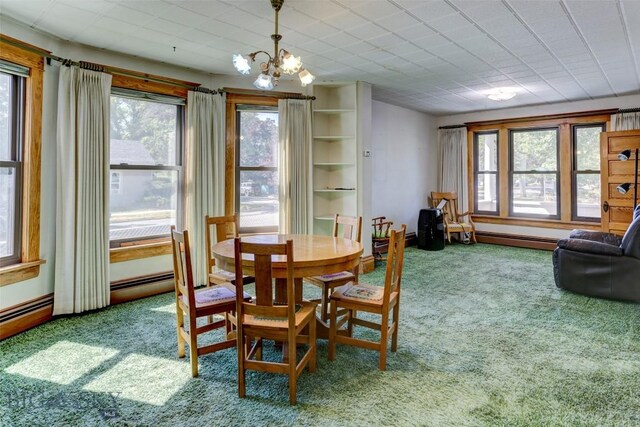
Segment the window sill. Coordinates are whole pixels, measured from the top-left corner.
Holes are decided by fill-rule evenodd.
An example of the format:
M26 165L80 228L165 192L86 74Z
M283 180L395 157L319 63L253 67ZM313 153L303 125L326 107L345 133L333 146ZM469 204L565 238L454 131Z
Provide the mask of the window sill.
M38 276L40 271L40 266L46 262L45 260L35 260L37 261L26 262L5 267L0 267L0 287L34 278Z
M564 229L571 230L576 228L580 228L590 230L600 230L601 226L599 222L578 221L573 221L567 222L559 220L543 219L530 219L518 217L503 217L487 215L472 215L473 222L480 223L499 224L546 228L555 229Z
M110 263L116 263L164 255L171 254L171 242L167 240L167 241L144 244L133 246L116 248L110 249Z

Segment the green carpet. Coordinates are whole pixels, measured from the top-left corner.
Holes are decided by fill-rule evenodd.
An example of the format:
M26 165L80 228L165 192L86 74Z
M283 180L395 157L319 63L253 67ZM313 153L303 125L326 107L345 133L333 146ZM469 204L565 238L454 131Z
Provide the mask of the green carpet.
M463 426L490 425L519 426L575 425L640 426L640 305L582 297L554 288L550 252L482 245L466 246L457 244L437 253L410 248L406 251L398 353L389 353L386 373L377 370L377 353L338 345L337 361L328 363L326 341L319 341L318 368L316 374L303 373L298 383L298 406L289 407L286 376L249 372L246 400L237 398L235 349L200 357L200 377L192 380L188 358L176 358L175 315L171 293L115 306L95 313L53 321L0 343L0 426L156 425L188 426L229 425L408 425ZM384 268L362 277L367 283L382 284Z

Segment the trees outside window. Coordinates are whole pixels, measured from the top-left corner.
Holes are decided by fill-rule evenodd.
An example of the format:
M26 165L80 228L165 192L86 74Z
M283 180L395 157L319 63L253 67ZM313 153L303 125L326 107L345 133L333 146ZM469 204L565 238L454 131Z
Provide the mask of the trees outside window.
M278 112L272 108L267 108L256 106L239 106L236 114L237 134L237 143L236 186L236 210L240 214L240 232L267 232L278 231L279 215L278 134Z
M182 99L177 99L174 104L145 99L143 92L138 99L135 95L127 92L126 96L111 95L111 136L110 157L111 169L110 214L110 239L112 247L120 246L123 242L150 239L169 235L171 225L176 225L181 215L182 131L183 116Z
M605 124L588 124L586 125L576 125L572 127L572 145L574 155L572 165L573 176L572 181L573 192L572 205L572 220L600 221L601 216L600 159L600 133L605 131Z

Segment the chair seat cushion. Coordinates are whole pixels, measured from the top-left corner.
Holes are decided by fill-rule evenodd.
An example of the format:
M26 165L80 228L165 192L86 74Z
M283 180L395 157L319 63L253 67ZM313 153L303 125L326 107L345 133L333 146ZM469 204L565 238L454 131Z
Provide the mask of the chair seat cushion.
M343 271L337 273L321 275L322 276L313 276L313 279L324 282L329 282L341 280L351 280L355 278L354 273L347 271Z
M448 224L449 231L451 231L455 229L457 230L466 231L471 231L472 229L471 225L467 223L460 223L452 222Z
M288 328L288 317L274 317L264 316L246 315L243 324L247 326L253 326L269 328L285 329ZM310 317L315 319L315 312L317 304L309 301L304 301L296 305L295 321L296 327L300 325Z
M215 286L197 290L194 294L195 296L196 308L208 307L210 306L227 304L235 301L236 295L235 286L229 283L218 285ZM243 291L243 297L246 301L251 299L251 295ZM185 295L183 295L182 299L185 304L188 305L188 301Z
M347 299L364 300L376 303L382 303L384 293L384 289L383 287L364 284L356 284L351 282L337 289L331 296L332 299Z

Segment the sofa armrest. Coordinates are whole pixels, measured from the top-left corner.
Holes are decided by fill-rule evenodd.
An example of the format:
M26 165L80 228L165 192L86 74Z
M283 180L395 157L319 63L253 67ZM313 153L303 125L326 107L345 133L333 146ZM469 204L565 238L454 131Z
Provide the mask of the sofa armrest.
M580 229L571 231L569 238L576 239L580 239L599 242L608 244L616 246L620 246L622 238L621 237L611 233L602 232L586 230L578 230Z
M577 252L588 253L596 255L613 256L621 256L625 253L620 247L609 244L596 241L580 239L574 238L576 239L563 239L558 241L558 246L559 248Z

